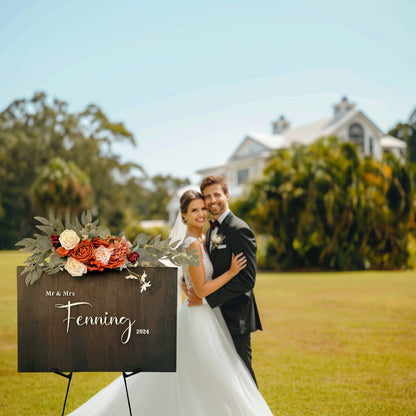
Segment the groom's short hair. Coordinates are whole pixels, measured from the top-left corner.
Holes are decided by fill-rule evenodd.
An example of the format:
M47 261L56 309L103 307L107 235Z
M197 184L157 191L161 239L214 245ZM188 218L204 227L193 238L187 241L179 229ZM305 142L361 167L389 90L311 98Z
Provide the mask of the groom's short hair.
M220 185L225 195L229 193L228 186L223 176L219 175L210 175L208 176L204 177L201 182L200 187L201 193L203 193L203 190L207 187L216 184Z

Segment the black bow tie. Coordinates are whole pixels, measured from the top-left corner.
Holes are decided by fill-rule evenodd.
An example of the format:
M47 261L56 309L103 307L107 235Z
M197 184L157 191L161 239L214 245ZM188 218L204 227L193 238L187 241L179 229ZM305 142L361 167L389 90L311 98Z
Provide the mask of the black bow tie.
M216 220L212 221L211 219L209 222L210 223L210 227L211 229L215 229L215 227L220 227L220 223Z

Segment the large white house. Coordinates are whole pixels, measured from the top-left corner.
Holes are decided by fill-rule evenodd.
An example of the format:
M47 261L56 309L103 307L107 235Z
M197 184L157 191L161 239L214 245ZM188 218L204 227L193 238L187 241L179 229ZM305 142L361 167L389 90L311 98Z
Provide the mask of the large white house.
M274 150L290 147L292 143L296 142L307 145L320 138L335 135L339 137L342 142L351 141L358 144L364 155L371 155L380 160L383 152L388 151L400 157L405 156L407 146L405 142L391 136L386 136L362 111L357 109L354 103L349 102L344 96L339 103L333 106L333 115L329 118L292 129L289 122L282 116L272 123L272 134L249 133L242 141L226 162L196 171L202 176L217 174L223 175L230 187L230 194L235 197L240 195L244 183L261 175L266 160Z

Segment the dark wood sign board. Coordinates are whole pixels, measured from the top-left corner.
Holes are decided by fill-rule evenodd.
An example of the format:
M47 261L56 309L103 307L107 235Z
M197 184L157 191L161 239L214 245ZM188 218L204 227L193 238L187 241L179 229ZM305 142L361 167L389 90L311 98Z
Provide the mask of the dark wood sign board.
M55 372L108 371L127 372L134 371L157 372L176 372L177 268L155 267L134 269L135 273L146 271L146 281L150 281L151 286L141 294L138 280L124 279L129 273L125 271L110 271L88 273L85 277L72 277L66 271L51 275L43 275L40 280L29 286L25 284L25 276L19 275L23 269L21 265L17 269L18 308L18 372Z

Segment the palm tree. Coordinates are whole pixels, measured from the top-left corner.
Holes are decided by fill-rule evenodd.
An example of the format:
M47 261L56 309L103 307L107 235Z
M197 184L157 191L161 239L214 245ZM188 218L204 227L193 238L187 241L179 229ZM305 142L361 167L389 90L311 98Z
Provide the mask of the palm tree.
M43 168L33 184L31 191L32 198L34 203L42 212L47 213L51 212L64 219L68 224L73 217L78 215L84 210L88 208L88 202L87 197L91 190L89 179L87 175L82 171L72 162L66 162L62 159L58 157L50 160L47 165Z

